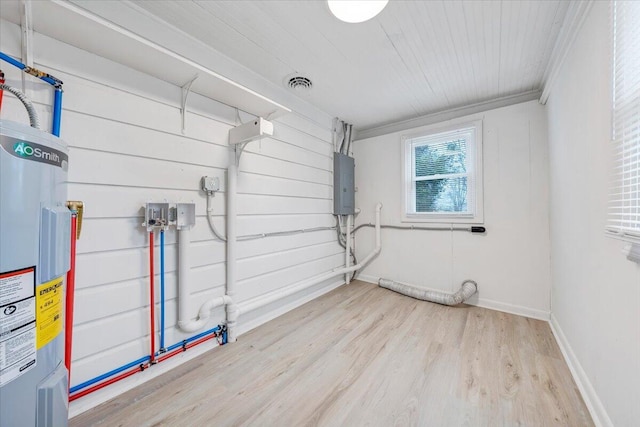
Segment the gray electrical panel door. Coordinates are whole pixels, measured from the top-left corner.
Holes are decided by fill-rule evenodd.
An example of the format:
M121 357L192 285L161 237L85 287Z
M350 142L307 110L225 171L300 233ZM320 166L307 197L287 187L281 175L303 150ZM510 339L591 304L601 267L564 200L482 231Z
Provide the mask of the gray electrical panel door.
M334 169L334 215L350 215L355 214L355 183L354 178L355 166L354 159L346 155L338 153L334 153L334 159L333 163Z

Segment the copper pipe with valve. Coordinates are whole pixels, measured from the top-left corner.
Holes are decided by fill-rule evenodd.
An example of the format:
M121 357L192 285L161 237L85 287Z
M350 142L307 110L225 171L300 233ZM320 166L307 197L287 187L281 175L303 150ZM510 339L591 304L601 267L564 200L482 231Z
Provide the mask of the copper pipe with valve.
M84 207L84 203L81 201L66 201L66 207L73 212L75 212L77 216L77 221L76 240L79 240L81 232L83 213Z

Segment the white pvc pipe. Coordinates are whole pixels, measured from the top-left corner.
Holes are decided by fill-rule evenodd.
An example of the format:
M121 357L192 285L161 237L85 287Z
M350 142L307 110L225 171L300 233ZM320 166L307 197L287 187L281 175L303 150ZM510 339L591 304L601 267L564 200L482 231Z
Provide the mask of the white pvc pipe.
M200 307L197 320L192 320L188 321L180 320L179 325L180 329L186 332L195 332L204 328L210 316L210 312L215 308L225 305L231 304L232 301L230 297L223 295L225 296L214 297L207 301Z
M226 294L232 301L226 306L227 328L227 342L235 342L237 338L236 326L239 313L238 307L233 301L235 295L236 277L236 256L237 234L236 228L237 210L237 189L238 167L236 152L235 148L230 150L228 171L227 176L227 194L226 233L227 237L226 250Z
M231 297L226 296L214 297L207 301L200 307L197 320L192 320L188 313L188 305L190 277L190 266L189 262L190 256L190 228L178 229L178 327L185 332L194 332L203 328L209 319L211 310L219 306L232 303Z
M351 256L350 258L351 242L351 228L352 216L347 214L346 232L345 253L345 267L348 268L350 267L350 262ZM349 284L351 279L351 275L347 273L345 276L345 284Z
M383 204L379 203L376 205L375 226L375 248L359 263L353 266L337 269L292 285L271 292L240 304L240 313L246 313L272 303L301 291L331 278L343 274L347 274L362 268L374 257L379 254L381 250L380 221L380 212Z
M190 229L178 229L178 320L178 325L181 329L189 322L190 318L188 314L188 304L189 290L188 285L190 282L189 278L190 272L189 258L190 238Z

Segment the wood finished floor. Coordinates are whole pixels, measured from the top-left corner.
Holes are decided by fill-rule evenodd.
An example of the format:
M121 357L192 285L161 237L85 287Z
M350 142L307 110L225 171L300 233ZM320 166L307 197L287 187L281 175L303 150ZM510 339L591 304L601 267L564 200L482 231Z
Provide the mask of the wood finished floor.
M589 426L593 424L547 323L540 321L471 306L446 307L409 298L371 284L357 281L335 290L241 336L237 343L217 348L116 398L72 419L71 426L317 426L544 426L548 425Z

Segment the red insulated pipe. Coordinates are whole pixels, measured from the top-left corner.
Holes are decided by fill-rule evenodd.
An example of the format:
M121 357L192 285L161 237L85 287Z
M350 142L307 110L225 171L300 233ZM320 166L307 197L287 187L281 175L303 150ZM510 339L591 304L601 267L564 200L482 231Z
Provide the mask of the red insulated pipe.
M182 347L162 355L158 357L157 362L161 362L185 351L186 350L191 348L213 338L217 336L213 334L187 344L183 349Z
M132 375L138 372L141 372L150 366L149 364L145 364L141 367L135 368L127 372L121 374L108 380L78 392L68 398L70 402L119 381ZM184 352L185 350L217 337L213 334L187 344L184 349L180 348L168 353L161 355L157 360L158 363Z
M71 362L72 348L73 326L74 303L75 281L76 259L77 222L77 214L72 212L71 221L70 261L70 269L67 273L67 286L65 308L65 363L68 373L69 385L71 378Z
M119 375L108 380L88 388L78 392L68 398L70 402L107 386L130 376L143 370L139 367L138 367L130 371L126 372ZM145 369L146 367L149 365L145 365Z
M155 304L154 293L155 287L154 280L155 282L154 271L154 234L152 230L149 234L150 246L149 252L150 268L150 347L150 363L152 364L156 363L155 360Z
M0 69L0 84L4 84L5 82L5 78L4 74ZM4 90L0 89L0 112L2 107L3 94L3 91Z

